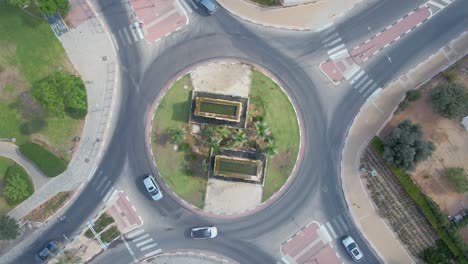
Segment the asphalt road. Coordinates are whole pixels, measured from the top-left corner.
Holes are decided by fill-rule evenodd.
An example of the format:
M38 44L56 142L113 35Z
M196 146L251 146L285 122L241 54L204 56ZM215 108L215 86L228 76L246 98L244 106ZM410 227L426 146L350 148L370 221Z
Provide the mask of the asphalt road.
M189 26L152 46L143 44L119 50L122 71L121 82L123 87L117 123L109 147L95 173L102 173L131 196L145 222L144 229L155 237L161 248L166 251L178 249L196 249L212 251L243 263L275 263L280 259L279 245L312 219L324 223L341 214L350 228L346 234L352 235L363 248L366 263L381 263L375 253L362 237L349 215L342 191L339 177L341 152L345 137L352 120L366 99L346 84L332 86L318 70L318 65L325 57L326 51L320 42L324 33L301 33L277 30L253 25L235 19L221 8L215 15L210 17L195 13ZM177 200L167 194L163 200L156 203L148 200L140 184L141 176L149 172L157 174L152 160L147 154L144 138L146 116L150 106L162 87L172 78L187 67L214 58L234 58L258 64L275 74L282 82L289 93L302 119L306 137L304 159L297 177L286 194L271 206L263 211L241 219L227 221L201 217L184 208ZM382 53L370 59L364 67L370 76L383 86L396 76L436 50L468 28L468 10L464 6L463 0L457 0L454 4L390 47L386 51L392 59L391 64ZM368 27L378 28L383 27L419 5L422 1L400 1L386 0L370 6L368 10L343 19L342 23L335 26L348 44L358 44L369 37ZM78 232L101 206L102 197L94 190L92 180L77 200L66 212L66 221L55 224L18 259L13 263L33 263L34 254L49 240L56 239L63 240L63 235L71 237ZM130 11L127 2L101 0L94 4L113 32L129 24ZM118 241L110 249L96 258L94 263L130 263L132 259L123 243ZM216 240L199 242L187 239L187 230L192 227L206 224L216 224L221 232ZM346 261L350 261L342 248L336 247Z

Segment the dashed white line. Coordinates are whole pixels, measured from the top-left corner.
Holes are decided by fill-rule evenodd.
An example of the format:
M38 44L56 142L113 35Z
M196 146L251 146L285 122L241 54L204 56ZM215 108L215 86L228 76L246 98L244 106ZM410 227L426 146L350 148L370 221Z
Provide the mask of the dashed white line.
M133 259L134 263L138 263L138 259L136 257L134 253L125 239L122 236L122 239L126 247Z

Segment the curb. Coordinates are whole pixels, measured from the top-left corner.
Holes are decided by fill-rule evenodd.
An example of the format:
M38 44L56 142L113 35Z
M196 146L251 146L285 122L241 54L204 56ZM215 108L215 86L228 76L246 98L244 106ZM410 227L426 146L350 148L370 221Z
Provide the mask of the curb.
M147 147L147 151L152 160L148 162L154 166L167 193L171 193L184 207L194 213L199 215L221 219L235 219L255 214L265 209L281 198L289 189L297 174L300 164L302 164L303 154L305 150L304 146L307 141L302 131L304 130L302 117L297 110L297 107L293 101L291 101L289 93L284 89L281 81L267 69L255 63L236 58L217 58L202 61L189 66L177 73L173 78L169 80L156 97L153 103L147 113L147 118L145 130L145 138ZM223 213L207 212L200 209L187 202L174 192L167 184L162 177L157 167L152 149L152 131L154 114L162 98L172 85L185 75L190 74L193 70L202 65L219 64L225 64L229 63L234 64L242 63L250 66L265 74L275 82L287 96L294 109L298 123L300 140L298 154L295 165L288 179L280 189L266 201L253 208L233 213Z

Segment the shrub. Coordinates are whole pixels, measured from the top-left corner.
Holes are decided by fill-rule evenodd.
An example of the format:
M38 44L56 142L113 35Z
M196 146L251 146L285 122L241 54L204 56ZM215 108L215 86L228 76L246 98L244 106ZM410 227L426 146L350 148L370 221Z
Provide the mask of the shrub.
M121 234L117 228L116 226L112 226L112 227L105 231L101 236L101 240L106 243L110 243L111 242Z
M63 118L66 112L70 117L79 119L85 117L87 113L87 99L86 90L83 82L80 77L61 72L55 72L54 74L41 81L33 88L32 93L33 95L46 110L53 116Z
M463 193L468 191L468 175L465 173L464 168L449 168L445 173L445 175L452 184L457 192L459 193Z
M114 223L114 219L106 213L104 213L94 222L94 226L93 227L96 233L100 233L103 230L109 225L113 223ZM85 233L85 236L89 238L91 238L94 236L91 230L87 230Z
M66 170L67 166L65 162L44 148L40 145L33 143L25 143L19 147L20 152L27 158L33 162L46 176L50 177L54 177L60 174Z
M37 0L37 2L41 11L48 15L52 15L57 13L63 16L67 15L70 9L70 5L68 1L69 0Z
M23 168L16 164L9 167L7 171L5 179L6 183L3 192L4 197L5 196L6 200L9 205L16 205L22 202L31 196L34 192L34 187L32 182L29 176Z
M447 118L452 119L458 118L467 114L468 112L468 94L463 86L455 84L450 84L448 85L440 85L433 89L431 95L432 105L434 110L442 116Z
M11 240L16 238L19 234L18 229L18 225L15 219L8 217L10 216L2 215L4 216L0 216L0 240Z
M423 141L422 138L423 134L419 125L414 124L409 120L405 120L392 130L389 136L385 139L384 144L383 158L389 163L406 171L415 169L415 165L419 162L427 159L435 148L434 144L430 141Z

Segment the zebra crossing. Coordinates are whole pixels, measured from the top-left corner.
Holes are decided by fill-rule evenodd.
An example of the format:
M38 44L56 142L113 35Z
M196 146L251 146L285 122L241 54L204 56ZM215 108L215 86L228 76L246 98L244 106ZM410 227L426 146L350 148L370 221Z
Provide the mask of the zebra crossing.
M133 245L131 246L136 248L136 252L143 254L144 254L144 258L147 258L160 253L162 249L158 247L158 245L151 236L150 234L146 233L145 233L144 229L138 229L129 233L125 236L127 241L126 243ZM134 250L130 249L130 247L128 247L130 253L134 255Z
M103 175L103 171L99 171L99 172L93 179L91 183L91 184L99 195L104 197L104 202L106 202L112 195L116 190L112 185L112 183L108 178L107 176Z
M330 59L334 61L347 58L348 57L350 57L349 53L343 41L338 32L336 32L333 27L332 29L328 31L325 35L325 37L322 43L324 47L328 49L327 54L329 55Z
M438 12L445 8L455 1L456 0L431 0L427 2L426 3L426 4L429 8L431 11L433 15Z
M346 218L347 219L345 215L339 215L322 225L322 229L326 229L332 240L343 237L349 233L348 231L350 227L349 223L348 225Z
M353 88L357 90L364 98L366 98L370 97L373 93L379 89L378 84L360 67L356 64L354 64L350 70L345 74L344 75L345 79L347 79Z
M117 50L120 48L121 43L124 47L129 46L145 38L141 27L139 23L135 21L135 23L129 25L118 30L117 33L112 33L111 36L113 43Z

